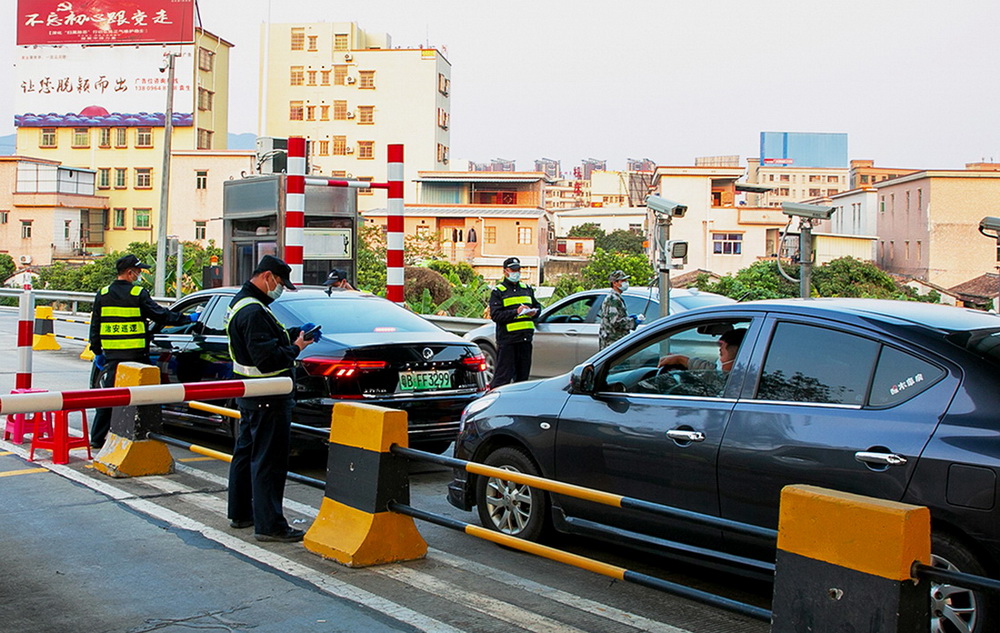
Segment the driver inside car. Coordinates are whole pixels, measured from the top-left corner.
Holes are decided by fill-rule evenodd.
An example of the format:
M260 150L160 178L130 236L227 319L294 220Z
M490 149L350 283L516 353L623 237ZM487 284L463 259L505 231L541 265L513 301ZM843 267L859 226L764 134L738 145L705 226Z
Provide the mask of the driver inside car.
M737 355L739 347L746 333L746 329L730 329L722 334L718 339L719 353L719 363L696 357L690 357L680 354L669 354L661 358L658 363L658 368L669 367L700 371L718 369L726 373L730 371Z
M660 358L655 375L640 381L639 386L644 392L661 394L708 396L712 397L721 395L725 387L727 377L735 361L740 346L746 333L747 329L729 329L718 338L719 358L718 362L679 354L669 354Z

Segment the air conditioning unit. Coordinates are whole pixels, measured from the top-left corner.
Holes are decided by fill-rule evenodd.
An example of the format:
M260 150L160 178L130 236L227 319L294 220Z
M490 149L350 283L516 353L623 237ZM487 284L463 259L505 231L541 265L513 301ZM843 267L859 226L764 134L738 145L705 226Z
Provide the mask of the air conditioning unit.
M356 149L352 146L348 146L345 150L347 154L353 154L355 150Z
M346 118L348 119L352 119L356 116L354 112L349 111L349 112L346 113Z
M352 84L356 83L356 78L349 76L346 79L346 83L348 84Z
M22 264L30 264L33 258L29 255L21 255L19 258L19 262Z
M353 61L353 56L349 53L348 53L344 55L344 61L349 62Z

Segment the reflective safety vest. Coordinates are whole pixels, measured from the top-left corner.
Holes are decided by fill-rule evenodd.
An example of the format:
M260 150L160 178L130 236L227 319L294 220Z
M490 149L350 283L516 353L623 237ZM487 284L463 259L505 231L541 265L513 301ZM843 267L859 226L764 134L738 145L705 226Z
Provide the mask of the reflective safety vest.
M503 307L509 307L523 304L531 306L532 301L532 297L527 287L519 285L509 288L501 282L495 287L506 296L502 297ZM535 329L535 324L533 320L533 316L524 314L516 316L514 320L503 325L505 331L510 333L519 331ZM508 292L523 292L526 294L513 294L507 295Z
M100 310L100 338L101 346L104 351L125 350L141 350L147 347L146 329L146 322L138 305L106 305L102 303ZM143 289L137 285L132 287L128 294L133 297L138 297ZM111 286L105 286L100 291L100 295L107 295Z
M238 375L253 378L275 377L289 374L290 370L288 368L270 372L264 372L255 366L242 364L238 361L232 345L232 335L227 337L229 355L233 365L233 372ZM231 321L240 310L252 304L257 304L261 306L266 314L272 318L282 332L287 345L291 343L288 337L287 330L264 303L252 297L245 297L228 308L224 321L224 325L228 333L228 328Z

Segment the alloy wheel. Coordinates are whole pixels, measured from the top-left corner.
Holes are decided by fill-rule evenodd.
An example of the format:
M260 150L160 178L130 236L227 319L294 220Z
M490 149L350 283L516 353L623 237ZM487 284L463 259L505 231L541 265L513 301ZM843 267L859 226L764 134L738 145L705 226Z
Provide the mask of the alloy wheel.
M506 481L496 478L489 478L486 484L486 501L491 521L498 531L510 535L517 536L525 529L531 517L532 507L531 489L527 485ZM513 472L521 472L506 464L502 469Z
M931 633L970 633L976 630L977 619L977 597L974 591L953 585L940 583L931 583ZM949 561L937 555L932 555L932 563L934 567L950 571L962 571Z

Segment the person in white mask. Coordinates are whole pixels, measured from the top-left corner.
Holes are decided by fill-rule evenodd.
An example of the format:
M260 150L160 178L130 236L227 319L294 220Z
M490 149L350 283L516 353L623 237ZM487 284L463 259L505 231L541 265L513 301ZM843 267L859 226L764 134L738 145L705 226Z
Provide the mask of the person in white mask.
M294 394L276 396L236 398L236 404L242 416L230 466L228 512L231 527L238 529L253 527L256 540L263 541L293 542L302 540L304 532L290 526L283 514L282 503L287 474L291 416ZM291 268L279 258L264 255L251 277L234 297L225 317L234 375L243 379L251 379L284 376L294 378L294 363L301 351L320 338L319 332L305 335L310 326L286 328L268 308L287 289L296 290L290 279Z
M621 270L616 270L609 275L610 289L601 306L599 317L599 349L603 349L630 333L638 325L635 317L628 315L626 306L622 295L629 287L629 276Z
M521 263L517 257L509 257L503 263L504 279L492 290L489 301L490 317L496 324L497 357L494 376L489 387L494 388L510 383L527 380L530 374L533 336L535 328L535 322L541 307L534 294L533 288L529 285L521 282Z

